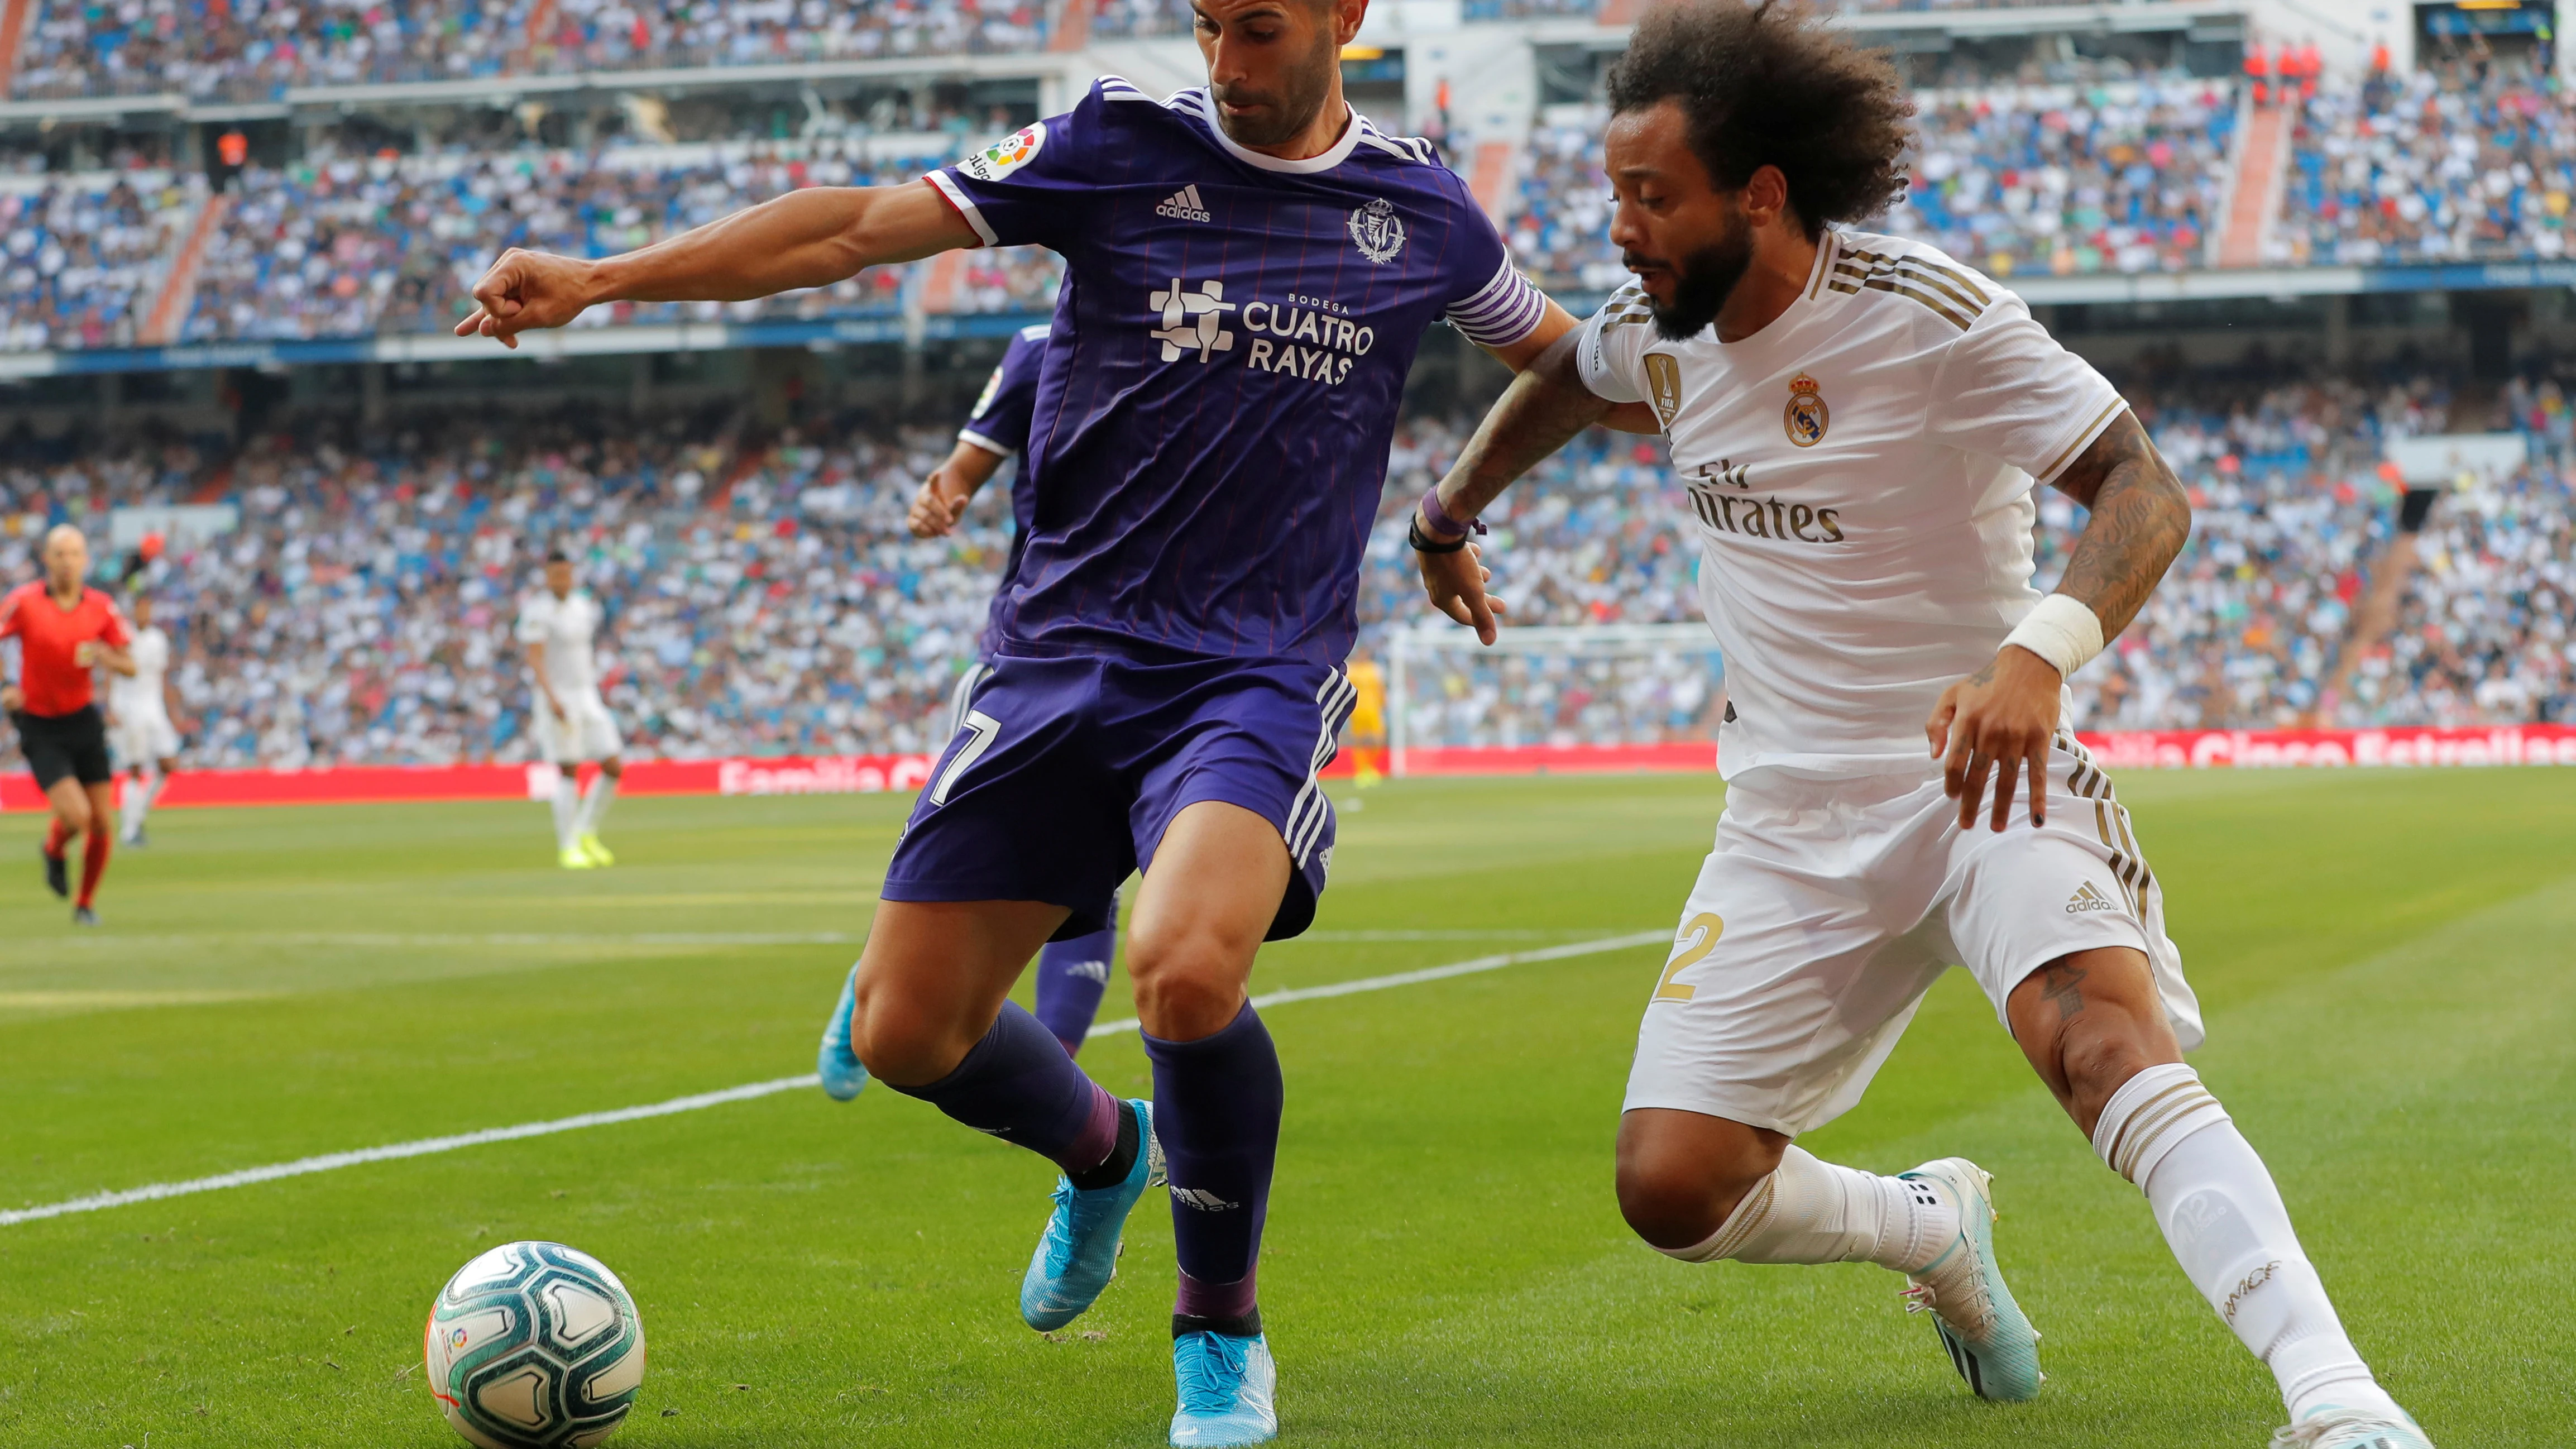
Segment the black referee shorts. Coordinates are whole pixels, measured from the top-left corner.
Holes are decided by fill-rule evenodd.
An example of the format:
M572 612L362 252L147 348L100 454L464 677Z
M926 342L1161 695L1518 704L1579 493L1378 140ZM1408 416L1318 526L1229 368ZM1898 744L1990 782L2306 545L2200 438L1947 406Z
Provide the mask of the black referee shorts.
M55 783L70 776L85 786L109 783L114 778L103 715L94 704L65 715L49 716L22 711L11 714L22 751L41 790L50 790Z

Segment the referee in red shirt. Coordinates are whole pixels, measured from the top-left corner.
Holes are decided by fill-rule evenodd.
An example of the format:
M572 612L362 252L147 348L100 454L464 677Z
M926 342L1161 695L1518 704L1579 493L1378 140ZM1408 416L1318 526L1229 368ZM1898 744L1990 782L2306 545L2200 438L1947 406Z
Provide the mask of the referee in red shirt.
M96 925L92 903L109 858L113 819L112 774L103 716L94 701L93 670L99 664L130 677L136 669L125 648L130 634L109 595L84 583L90 565L86 541L80 530L64 524L47 533L43 551L46 579L20 586L0 599L0 638L16 637L20 642L20 678L0 690L0 700L16 728L21 749L55 815L43 852L47 883L58 896L70 895L66 854L72 835L85 835L83 874L73 917L75 925Z

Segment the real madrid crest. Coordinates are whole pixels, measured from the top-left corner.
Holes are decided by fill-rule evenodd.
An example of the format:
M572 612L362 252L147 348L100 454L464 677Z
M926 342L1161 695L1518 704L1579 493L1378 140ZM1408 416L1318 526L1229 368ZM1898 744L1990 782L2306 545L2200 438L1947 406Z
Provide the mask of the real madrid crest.
M1406 230L1393 205L1382 197L1348 213L1347 229L1359 251L1374 263L1383 264L1391 261L1401 252L1406 240Z
M1823 439L1829 426L1829 410L1819 391L1821 385L1812 376L1802 371L1790 383L1791 397L1784 411L1784 429L1790 442L1797 447L1811 447Z

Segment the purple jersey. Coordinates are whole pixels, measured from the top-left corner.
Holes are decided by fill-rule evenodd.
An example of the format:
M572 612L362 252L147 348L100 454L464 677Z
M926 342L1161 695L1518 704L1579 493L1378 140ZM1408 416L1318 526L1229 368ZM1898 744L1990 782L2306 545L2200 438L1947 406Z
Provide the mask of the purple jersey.
M992 641L1007 654L1274 657L1338 666L1351 647L1361 552L1376 510L1404 382L1423 331L1443 319L1486 346L1520 342L1540 324L1546 300L1513 269L1497 231L1426 141L1388 137L1354 114L1340 142L1320 157L1290 162L1244 150L1221 132L1200 89L1158 100L1107 76L1076 106L929 176L987 245L1044 244L1068 261L1021 467L1036 502L1024 554L997 602Z
M1045 345L1052 329L1046 324L1035 324L1018 330L994 369L959 435L959 440L1007 459L1023 453L1030 433ZM1031 471L1024 458L1012 482L1011 504L1014 523L1009 552L987 626L979 644L979 653L988 658L994 651L1003 595L1016 572L1035 516L1035 495Z
M1034 324L1015 332L958 435L959 439L1006 459L1020 453L1026 446L1033 418L1041 362L1051 329L1048 324ZM1024 527L1030 519L1030 497L1025 489L1014 490L1014 518Z

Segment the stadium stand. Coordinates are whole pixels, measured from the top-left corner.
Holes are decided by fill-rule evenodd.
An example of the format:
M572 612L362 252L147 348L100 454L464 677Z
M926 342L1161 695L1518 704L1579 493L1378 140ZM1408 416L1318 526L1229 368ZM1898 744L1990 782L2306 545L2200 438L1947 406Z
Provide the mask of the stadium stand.
M2201 265L2228 183L2228 148L2236 123L2235 87L2231 83L2169 78L2075 86L2047 85L1917 93L1922 138L1907 201L1888 216L1885 229L1931 242L1996 276L2181 270ZM1521 264L1553 286L1599 293L1626 280L1615 249L1608 241L1609 187L1601 168L1601 108L1558 107L1535 128L1524 157L1511 240Z
M411 157L329 158L284 170L247 169L200 273L184 338L207 341L438 332L457 320L465 289L498 252L513 245L593 257L629 250L805 185L889 184L915 177L944 156L871 161L864 141L825 140L782 147L747 143L616 148L589 155L568 151L450 152ZM973 257L947 312L1044 311L1052 306L1061 266L1052 254L1025 249ZM806 317L894 312L916 267L876 269L837 285L731 310L731 315ZM727 316L717 305L640 304L600 310L584 320L593 326Z
M126 0L119 4L47 5L30 30L11 94L24 98L176 91L203 99L243 102L279 99L288 88L652 68L680 68L1038 51L1048 42L1045 7L1034 0L659 0L559 3L555 0L420 0L294 4L257 0L211 5L188 0ZM1169 4L1110 0L1124 14L1138 11L1149 32L1170 25Z
M901 528L910 492L947 446L945 431L835 423L748 443L738 421L716 416L636 428L601 419L520 423L419 419L361 440L351 428L265 438L234 454L170 441L54 451L23 443L0 469L0 577L26 577L48 520L90 522L110 506L225 497L241 509L238 531L166 554L141 575L179 636L178 688L209 728L187 741L198 766L526 758L525 708L507 629L545 540L576 541L586 582L610 604L610 695L644 756L903 752L935 747L954 674L970 654L1009 537L996 489L955 539L918 543ZM2082 723L2101 728L2442 724L2576 718L2576 651L2565 622L2576 593L2567 396L2555 381L2516 385L2497 408L2536 441L2530 468L2452 491L2435 512L2397 602L2397 626L2332 695L2341 641L2391 533L2396 497L2377 469L2386 436L2451 427L2448 390L2420 378L2367 391L2350 384L2132 386L2157 440L2195 495L2195 538L2138 624L2077 684ZM1687 623L1696 619L1696 550L1673 522L1683 512L1657 440L1594 432L1554 459L1489 515L1496 584L1524 625ZM1724 699L1708 655L1682 650L1625 663L1461 653L1417 682L1416 742L1503 745L1708 738ZM1426 619L1402 526L1405 508L1454 458L1474 420L1423 415L1399 431L1362 586L1363 652ZM2039 546L2044 581L2080 519L2058 495L2044 493Z
M2033 271L2063 275L2097 272L2179 271L2204 264L2208 238L2225 197L2228 147L2237 119L2233 85L2184 79L1969 92L1925 92L1918 97L1921 143L1908 200L1889 217L1888 229L1933 243L2001 279Z
M2466 477L2435 509L2397 596L2397 627L2356 659L2339 659L2357 607L2394 534L2396 496L2379 462L2386 439L2452 428L2449 389L2422 377L2372 393L2345 382L2241 390L2257 400L2229 408L2134 388L2158 445L2194 494L2195 535L2144 613L2102 661L2076 678L2080 715L2090 728L2136 728L2444 725L2576 718L2576 658L2564 622L2576 588L2576 539L2570 538L2569 404L2556 381L2515 382L2490 422L2529 439L2534 461L2505 478ZM2041 579L2053 579L2078 513L2062 496L2042 494Z
M2576 192L2576 118L2560 85L2502 65L2487 72L2450 63L2403 77L2376 77L2358 89L2324 90L2306 103L2300 116L2282 220L2275 231L2271 259L2291 266L2566 257L2570 199Z
M190 205L191 192L168 173L138 171L127 175L101 174L38 181L37 185L0 184L0 309L0 350L30 351L51 347L132 346L160 279L174 232Z

